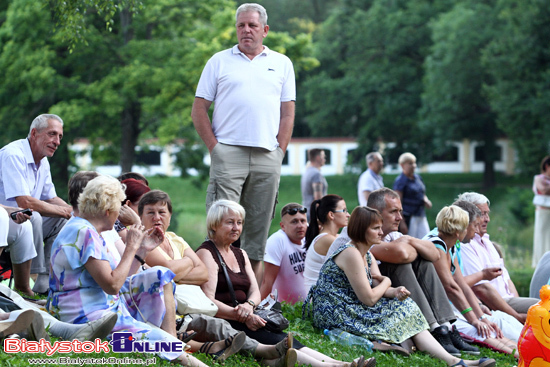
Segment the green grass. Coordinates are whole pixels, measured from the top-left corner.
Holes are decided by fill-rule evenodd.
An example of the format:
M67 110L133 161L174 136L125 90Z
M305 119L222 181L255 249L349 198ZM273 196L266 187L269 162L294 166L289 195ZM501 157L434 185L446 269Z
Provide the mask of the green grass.
M498 186L486 191L482 189L482 174L422 174L427 190L427 194L435 207L427 212L428 220L432 226L439 209L453 202L457 195L466 191L476 191L486 194L491 201L491 222L488 229L493 240L501 244L506 252L505 261L520 294L526 296L529 291L529 284L533 271L530 266L532 249L533 217L534 208L530 203L531 196L530 191L531 179L497 175ZM181 236L194 248L201 244L206 234L205 223L205 201L206 183L196 186L191 179L153 177L149 179L151 187L166 191L172 198L174 213L172 220L171 230ZM291 322L288 330L294 332L299 340L308 346L336 359L350 361L362 354L368 356L375 355L379 366L446 366L443 362L434 359L423 353L416 353L407 359L393 354L369 353L357 347L346 347L332 343L318 330L313 327L310 321L301 319L301 304L294 306L284 305L283 312ZM269 233L275 232L279 228L280 210L288 201L301 202L300 183L300 176L281 177L279 197L276 215L271 225ZM357 175L328 176L329 192L341 195L346 201L348 209L352 209L358 204L356 191ZM38 355L24 354L9 355L2 352L0 358L0 366L29 366L28 358L34 358ZM498 366L511 367L517 364L513 357L496 353L482 347L482 355L496 359ZM260 366L251 356L236 355L227 360L225 366L231 367L244 366ZM153 356L134 353L130 355L111 353L106 356L138 358L145 359ZM71 354L71 358L104 357L104 354L93 355ZM384 181L387 186L392 186L395 175L384 175ZM203 355L195 355L209 365L216 365L210 358ZM169 366L170 364L157 357L155 366ZM84 366L103 366L99 364L87 364ZM60 357L59 353L49 358Z
M301 318L302 303L292 305L283 304L283 312L290 321L290 325L287 331L292 331L298 340L309 347L336 359L349 362L361 355L368 357L375 356L377 360L377 366L383 367L406 366L445 367L445 363L420 352L415 353L408 358L399 356L391 353L369 352L363 348L356 346L350 347L337 344L332 342L317 329L313 327L310 321ZM156 366L172 366L169 362L162 360L154 355L134 353L129 354L119 353L112 353L106 354L102 353L89 355L81 353L63 354L57 353L50 357L42 356L35 354L12 354L0 353L0 366L18 367L29 366L28 358L43 358L51 360L58 357L83 358L107 358L111 357L122 358L126 357L140 359L156 358ZM481 356L495 358L499 367L511 367L517 364L512 356L497 353L485 348L481 348ZM229 358L224 365L228 367L235 367L248 366L255 367L260 365L253 357L239 354ZM195 354L195 356L210 366L219 366L211 358L200 354ZM64 366L67 364L54 364L48 363L38 365L59 366ZM105 366L97 363L90 363L83 366ZM465 359L473 359L465 355Z

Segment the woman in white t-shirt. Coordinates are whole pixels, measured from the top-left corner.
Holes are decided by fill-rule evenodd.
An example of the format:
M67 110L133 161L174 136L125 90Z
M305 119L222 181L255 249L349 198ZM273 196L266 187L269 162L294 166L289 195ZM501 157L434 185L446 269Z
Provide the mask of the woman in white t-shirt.
M337 195L330 194L313 201L310 210L310 221L308 229L306 233L306 242L305 247L307 251L304 269L304 282L307 290L316 283L321 268L324 263L328 249L336 238L340 229L347 226L350 215L346 208L346 204L343 198Z

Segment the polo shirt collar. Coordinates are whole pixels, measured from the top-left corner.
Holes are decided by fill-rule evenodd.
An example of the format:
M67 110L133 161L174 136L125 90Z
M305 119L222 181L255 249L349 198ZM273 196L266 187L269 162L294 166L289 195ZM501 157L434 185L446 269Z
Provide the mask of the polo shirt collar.
M234 46L233 45L232 52L234 54L240 54L244 56L247 56L238 48L238 44ZM272 52L271 51L268 47L264 45L264 50L258 55L255 57L262 55L260 56L265 56L270 55L268 54Z

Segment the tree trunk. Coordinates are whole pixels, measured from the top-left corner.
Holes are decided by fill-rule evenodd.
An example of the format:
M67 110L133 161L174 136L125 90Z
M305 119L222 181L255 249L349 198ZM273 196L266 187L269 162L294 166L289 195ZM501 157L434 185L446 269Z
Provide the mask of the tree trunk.
M122 134L121 138L120 163L122 173L131 171L135 160L135 148L137 145L139 136L141 131L139 127L140 111L140 105L137 103L133 103L130 107L125 108L122 113L121 120L121 128Z
M497 155L498 151L496 144L495 131L497 129L491 129L491 127L488 127L485 132L484 137L484 164L483 187L487 189L494 187L496 183L495 171L494 167L494 163L497 159ZM486 131L491 130L493 131Z
M131 172L135 159L135 148L138 142L138 138L141 131L139 127L140 115L140 105L135 102L125 107L122 113L120 122L121 134L120 159L121 173L127 172ZM132 13L127 9L123 9L120 13L121 28L123 39L123 46L127 45L133 38L133 30L131 26L132 18Z

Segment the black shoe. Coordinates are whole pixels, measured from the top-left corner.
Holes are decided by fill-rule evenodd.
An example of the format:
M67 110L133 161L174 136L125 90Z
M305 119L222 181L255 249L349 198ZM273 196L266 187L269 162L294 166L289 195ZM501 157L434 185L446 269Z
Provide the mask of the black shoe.
M456 326L452 326L452 328L450 334L450 338L454 347L463 352L473 355L479 355L480 353L479 349L478 348L467 343L463 340L460 334L456 328Z
M457 357L462 356L460 352L453 344L451 340L451 334L446 326L439 326L431 332L432 336L436 339L447 352L452 355Z

